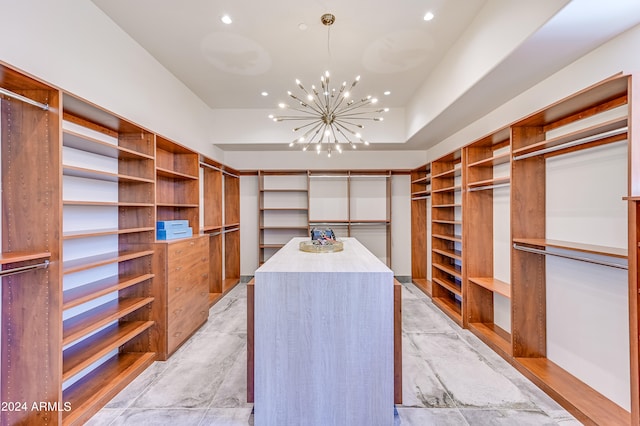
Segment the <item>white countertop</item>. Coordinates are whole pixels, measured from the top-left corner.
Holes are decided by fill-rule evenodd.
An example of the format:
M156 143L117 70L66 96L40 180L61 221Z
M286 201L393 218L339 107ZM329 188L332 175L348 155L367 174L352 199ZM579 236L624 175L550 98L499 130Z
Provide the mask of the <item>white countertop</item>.
M356 239L351 237L338 239L344 243L344 250L339 252L325 253L312 253L304 252L299 249L300 242L309 240L309 238L299 237L291 240L263 264L256 272L257 274L265 272L392 272L388 267L368 250Z

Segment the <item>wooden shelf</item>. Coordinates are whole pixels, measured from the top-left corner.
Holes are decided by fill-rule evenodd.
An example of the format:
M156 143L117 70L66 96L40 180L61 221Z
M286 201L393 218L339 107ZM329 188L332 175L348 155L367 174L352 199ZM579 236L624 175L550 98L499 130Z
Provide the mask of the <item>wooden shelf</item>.
M222 225L208 225L210 226L205 225L203 228L203 232L208 232L213 231L220 230L224 229Z
M106 229L92 230L72 231L63 233L63 239L65 240L82 238L95 237L105 236L110 235L119 235L133 233L146 232L155 231L155 227L139 227L141 228L119 229Z
M457 225L462 225L462 221L454 220L446 220L432 219L432 223L444 224Z
M148 280L154 277L154 274L147 274L128 276L115 276L103 279L68 290L64 291L63 296L63 302L62 309L66 310L110 293L130 287Z
M468 188L475 188L479 189L486 186L500 185L509 184L511 179L508 175L504 177L500 177L479 181L473 182L469 182L467 185Z
M427 278L412 278L412 281L415 286L428 296L432 296L431 295L432 284L431 281L426 279Z
M452 177L461 176L461 167L454 167L456 168L452 169L442 172L441 173L432 175L432 182L434 178L435 179L439 178Z
M493 323L469 323L468 326L470 330L486 344L494 350L504 356L511 356L512 354L511 335L503 329Z
M309 220L309 224L311 225L316 224L331 224L346 225L350 224L348 220Z
M429 175L424 177L416 179L410 182L413 184L422 184L427 185L429 184L431 180L431 176Z
M98 329L131 313L142 307L151 303L155 299L152 297L134 298L113 300L83 313L63 321L63 346L70 344Z
M63 393L63 401L71 403L72 410L68 412L63 412L63 424L69 426L79 426L83 424L95 413L144 370L152 364L156 357L155 353L120 353L112 358L68 388Z
M474 277L472 278L467 278L470 282L480 286L488 290L501 295L507 298L511 298L511 287L509 284L492 277Z
M209 307L213 306L216 303L222 298L224 294L222 293L209 293Z
M180 203L162 202L158 202L157 201L156 206L160 207L177 208L198 208L200 204L192 203Z
M150 256L154 254L153 250L144 250L140 251L130 251L116 252L97 255L84 258L76 259L63 262L63 273L68 274L109 264L117 263L126 261L146 256Z
M627 117L618 118L599 124L595 125L557 137L540 142L532 144L512 151L514 157L535 152L541 150L554 147L557 147L580 139L598 135L610 131L623 128L629 124L628 123ZM626 138L626 133L625 133L621 139Z
M269 188L271 189L263 189L259 190L262 192L283 193L305 193L309 191L306 189L278 189L272 188L274 189Z
M285 226L287 225L279 226L266 226L262 225L261 227L260 225L260 229L265 230L287 230L304 229L304 230L308 229L308 225L297 225Z
M447 297L433 297L432 302L457 323L460 325L462 324L461 307L458 301L452 299Z
M460 204L451 203L449 204L438 204L432 205L432 208L460 208L463 206Z
M307 211L310 210L306 207L278 207L266 208L262 207L258 210L267 211Z
M224 228L227 229L225 228L239 227L240 223L236 222L237 223L227 223L223 225Z
M112 325L106 328L75 345L63 351L63 371L62 380L67 380L103 357L113 350L117 349L143 332L151 327L155 323L152 321L136 321L132 322L121 322Z
M442 264L434 262L432 265L433 267L438 269L461 280L462 278L461 270L450 265Z
M106 172L74 166L63 165L63 175L68 176L113 182L129 182L150 183L154 183L153 179L144 178L121 174Z
M4 265L21 262L35 260L46 259L50 258L51 254L50 252L5 252L0 254L0 265Z
M239 277L232 277L230 278L225 278L222 283L223 293L227 294L226 293L228 292L239 283L240 280Z
M427 196L431 195L431 190L425 190L421 191L412 192L410 197L420 197Z
M630 425L630 414L625 410L605 397L583 382L578 379L556 364L546 358L523 358L517 357L516 367L544 391L551 396L578 419L583 422L587 421L603 425Z
M63 205L68 206L81 206L112 207L153 207L156 205L154 203L122 202L113 201L115 202L101 201L87 201L67 200L63 200Z
M462 236L456 235L433 234L432 234L432 237L435 238L461 243L462 241Z
M453 259L460 261L462 261L462 254L461 252L457 250L453 251L435 248L432 249L433 252L447 257Z
M157 176L166 178L175 179L197 180L200 178L196 175L194 175L183 173L176 171L158 167L156 167L156 172Z
M142 153L113 144L108 143L70 130L63 130L63 145L72 148L112 158L140 160L142 159L149 160L153 160L154 156Z
M454 294L458 296L462 296L462 290L460 285L450 282L448 282L442 279L436 277L432 277L432 287L434 283L435 284L440 286L444 288Z
M449 187L444 188L436 189L434 189L432 187L431 193L433 194L437 193L452 192L461 191L461 186L457 185Z
M278 249L283 247L285 245L283 244L261 244L260 243L259 248L264 249L262 248Z
M511 159L511 156L509 152L504 152L506 153L496 155L492 157L474 162L467 165L467 167L493 167L502 164L509 163Z
M608 256L617 258L628 259L628 250L626 249L611 247L563 241L558 240L542 239L514 238L512 242L526 245L540 247L549 247L570 250L592 254Z

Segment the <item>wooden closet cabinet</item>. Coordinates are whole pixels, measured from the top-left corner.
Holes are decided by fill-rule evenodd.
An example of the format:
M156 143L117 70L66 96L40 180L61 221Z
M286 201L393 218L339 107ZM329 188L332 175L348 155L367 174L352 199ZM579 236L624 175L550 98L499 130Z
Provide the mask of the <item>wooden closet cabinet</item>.
M158 359L165 360L179 348L199 327L207 321L209 308L208 300L209 292L209 239L208 234L188 239L156 243L155 264L156 277L154 283L159 300L154 309L157 324L158 354Z

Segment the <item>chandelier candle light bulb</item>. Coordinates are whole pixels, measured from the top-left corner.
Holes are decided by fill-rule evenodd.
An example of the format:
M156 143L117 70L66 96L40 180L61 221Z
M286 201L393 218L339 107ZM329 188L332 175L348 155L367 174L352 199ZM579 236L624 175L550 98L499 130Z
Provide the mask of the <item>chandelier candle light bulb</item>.
M307 90L299 79L294 80L303 95L298 96L290 91L286 92L296 103L292 106L282 102L278 105L280 109L285 109L294 113L290 115L270 115L269 118L276 122L292 120L304 121L304 124L294 128L294 132L304 131L303 136L297 136L288 146L303 145L302 150L306 152L310 145L315 145L317 154L325 149L329 158L333 150L343 153L341 145L347 144L356 150L356 144L370 145L356 129L364 129L362 122L367 120L377 122L383 121L383 117L374 115L387 112L389 108L375 109L371 108L379 101L370 95L357 101L352 98L352 91L359 81L361 76L356 77L347 90L346 80L338 89L330 87L330 73L328 69L320 78L320 91L312 84L311 91ZM335 16L326 14L321 17L322 23L328 27L335 21Z

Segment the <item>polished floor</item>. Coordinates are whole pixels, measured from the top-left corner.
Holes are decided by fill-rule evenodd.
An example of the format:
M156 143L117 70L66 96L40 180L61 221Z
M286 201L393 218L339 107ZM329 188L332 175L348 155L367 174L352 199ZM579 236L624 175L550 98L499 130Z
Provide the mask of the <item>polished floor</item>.
M403 284L403 405L396 407L395 425L423 426L428 425L553 425L572 426L581 424L568 413L466 330L462 330L435 308L427 297L411 284ZM168 425L175 426L200 425L225 426L253 424L252 405L246 402L246 285L240 284L211 309L209 320L187 343L166 362L156 362L118 395L89 421L88 425Z

